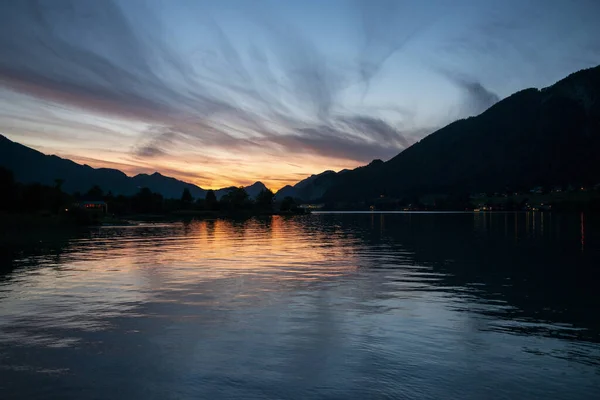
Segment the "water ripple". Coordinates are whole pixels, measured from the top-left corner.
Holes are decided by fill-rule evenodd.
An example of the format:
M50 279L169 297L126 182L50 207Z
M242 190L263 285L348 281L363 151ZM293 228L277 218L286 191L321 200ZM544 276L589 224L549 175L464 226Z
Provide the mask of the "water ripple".
M295 218L276 217L235 221L220 220L98 228L55 242L43 238L50 251L16 251L0 280L0 368L7 379L0 386L12 398L96 398L596 398L600 391L600 322L597 316L598 238L593 220L586 224L586 247L582 253L579 222L555 217L540 230L523 215L476 216L464 214L332 214L320 214Z

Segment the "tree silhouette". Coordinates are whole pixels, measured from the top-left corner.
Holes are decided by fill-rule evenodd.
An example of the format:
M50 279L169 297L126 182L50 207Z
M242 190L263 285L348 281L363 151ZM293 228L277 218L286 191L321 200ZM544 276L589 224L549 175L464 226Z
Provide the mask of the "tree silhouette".
M132 205L133 211L141 213L159 213L163 211L163 197L158 193L154 193L148 188L142 188L132 199Z
M103 198L103 192L101 188L97 185L94 185L87 193L85 196L87 200L97 201L101 201Z
M34 183L23 187L20 200L20 208L21 208L27 211L40 211L44 209L44 201L47 197L44 194L44 187L38 183Z
M2 167L0 167L0 210L7 210L14 206L14 202L16 198L16 190L17 188L12 171Z
M226 194L222 197L220 203L224 205L225 207L236 210L247 208L250 204L249 197L247 193L243 187L233 188Z
M206 192L205 199L205 205L206 209L210 210L214 210L213 211L218 209L218 202L214 191L211 189Z
M62 207L64 202L65 204L65 195L62 191L62 184L63 186L65 180L60 178L56 178L55 180L55 184L52 196L53 197L53 201L52 208L54 211L59 211L64 207Z
M291 197L290 196L286 196L282 201L280 206L280 210L283 211L290 211L295 209L296 208L296 204L295 200Z
M272 207L273 202L274 194L270 189L265 189L267 190L261 190L261 192L257 195L256 200L256 204L259 209L266 210L270 210Z
M181 203L182 201L183 205L188 206L193 202L193 198L188 188L184 188L181 198Z

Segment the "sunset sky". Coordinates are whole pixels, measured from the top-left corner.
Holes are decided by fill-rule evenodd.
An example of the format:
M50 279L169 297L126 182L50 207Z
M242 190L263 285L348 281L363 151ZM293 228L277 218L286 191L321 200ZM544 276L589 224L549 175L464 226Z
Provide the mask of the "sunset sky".
M377 1L325 0L306 1L92 0L4 0L0 2L0 132L14 141L96 167L114 167L128 174L157 171L208 188L247 184L260 180L274 190L321 171L356 167L378 158L386 160L438 128L458 118L475 115L509 94L527 87L545 87L574 71L600 64L600 0Z

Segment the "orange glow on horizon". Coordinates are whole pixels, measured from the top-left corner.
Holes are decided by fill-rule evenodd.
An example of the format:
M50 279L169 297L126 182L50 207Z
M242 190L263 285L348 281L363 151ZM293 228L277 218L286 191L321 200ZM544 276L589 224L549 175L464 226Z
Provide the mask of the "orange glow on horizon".
M114 115L103 109L83 109L68 103L58 106L39 99L27 91L23 94L4 88L4 107L14 104L28 104L28 113L16 113L13 124L2 131L9 139L49 155L54 155L96 168L110 168L119 170L131 177L141 173L152 174L156 172L196 185L204 189L219 189L234 186L247 186L259 181L275 192L287 185L293 185L310 176L329 170L337 171L355 168L368 162L348 158L343 155L321 154L308 146L303 148L280 144L276 141L265 141L264 145L244 146L218 142L204 142L199 138L164 146L153 156L140 156L135 150L151 132L152 124L161 121L144 121L133 116ZM189 127L170 115L167 122L192 130L200 128L193 126ZM37 119L31 120L26 116L34 112Z
M274 160L272 163L265 159L255 161L250 159L244 162L250 164L243 170L229 169L225 166L216 165L206 169L201 165L196 166L184 161L177 163L172 163L167 160L157 160L151 164L147 163L138 163L134 160L123 159L122 154L100 154L104 159L60 153L55 153L63 158L69 159L80 164L86 164L94 168L111 168L120 170L129 176L145 173L150 174L157 172L165 176L173 177L182 181L194 184L204 189L219 189L234 186L247 186L259 181L274 192L287 185L293 185L313 174L318 174L328 170L336 171L355 168L363 164L356 161L328 159L321 157L296 157L302 160L307 160L300 165L294 166Z

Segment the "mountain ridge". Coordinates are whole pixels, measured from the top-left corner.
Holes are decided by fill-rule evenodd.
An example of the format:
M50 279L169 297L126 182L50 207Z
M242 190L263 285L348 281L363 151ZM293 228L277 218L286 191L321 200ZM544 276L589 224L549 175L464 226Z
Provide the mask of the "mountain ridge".
M600 182L600 164L596 160L600 150L600 66L575 72L545 89L530 88L519 91L498 102L479 115L455 121L427 136L388 161L357 168L335 178L321 200L332 202L360 202L382 196L402 198L422 195L504 191L509 188L524 190L540 185L594 184Z
M333 177L338 174L343 173L348 170L336 172L332 170L327 170L319 174L314 174L300 181L293 185L286 185L274 194L277 200L281 200L286 197L290 197L302 200L303 201L311 201L316 200L322 197L331 184Z
M518 91L493 105L479 115L455 121L425 137L387 161L375 160L369 164L352 169L336 172L329 170L309 176L293 185L286 185L275 194L278 201L288 196L306 201L358 202L383 196L406 197L428 194L447 194L480 191L503 191L507 189L524 189L539 185L563 185L577 183L593 184L600 182L600 164L596 160L600 150L600 65L573 73L552 85L541 89L529 88ZM178 198L186 187L194 198L204 197L207 191L199 186L156 173L129 177L119 170L107 168L95 168L53 155L44 154L0 135L0 164L14 171L16 180L26 183L37 182L52 185L57 178L69 177L64 182L64 190L84 192L95 184L116 194L132 195L142 187L147 187L169 198ZM251 198L266 188L260 181L245 188ZM214 190L218 199L233 188L232 187Z
M187 182L163 175L158 171L151 174L141 173L130 177L120 170L108 168L94 168L86 164L79 164L71 160L54 155L48 155L19 143L15 142L0 133L0 166L10 169L13 173L17 181L24 183L39 183L47 185L54 185L57 179L64 180L62 187L65 192L73 193L77 192L86 193L92 186L97 185L106 192L110 191L116 195L132 195L138 192L142 187L146 187L166 198L180 198L186 187L194 198L204 198L208 190ZM245 187L251 198L255 198L258 193L266 187L261 181ZM219 198L228 192L230 188L216 189Z

